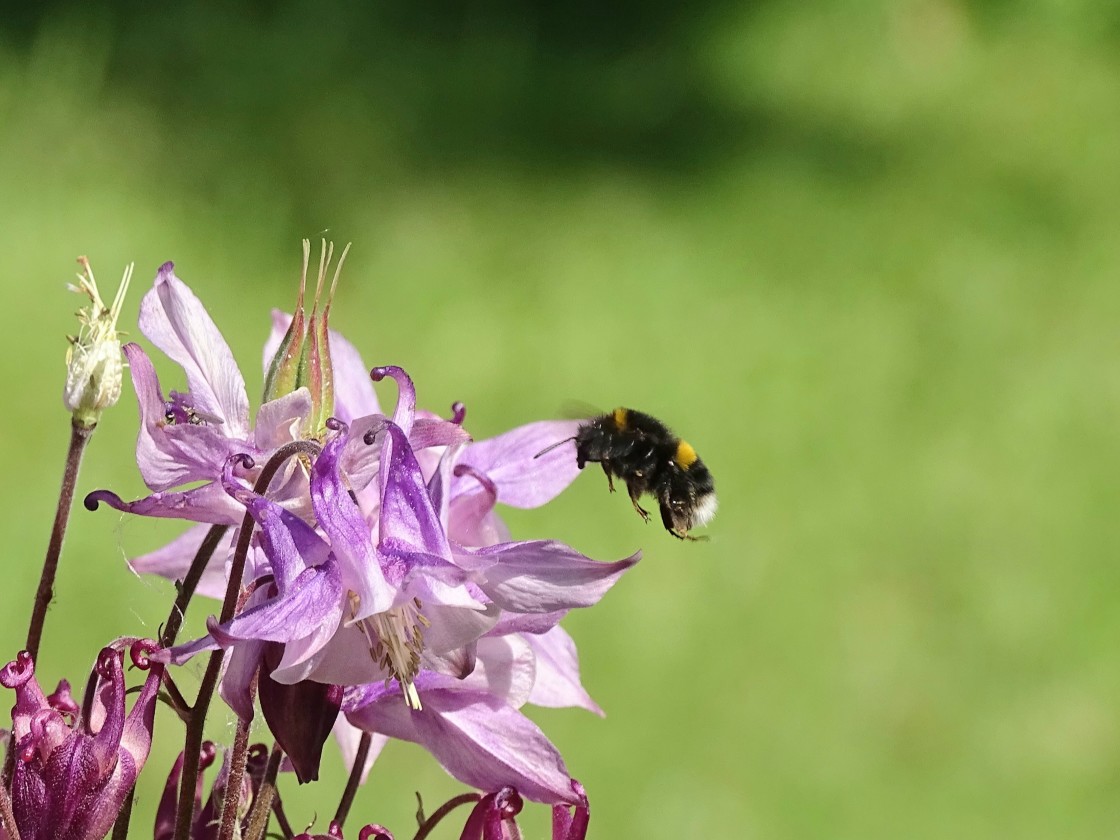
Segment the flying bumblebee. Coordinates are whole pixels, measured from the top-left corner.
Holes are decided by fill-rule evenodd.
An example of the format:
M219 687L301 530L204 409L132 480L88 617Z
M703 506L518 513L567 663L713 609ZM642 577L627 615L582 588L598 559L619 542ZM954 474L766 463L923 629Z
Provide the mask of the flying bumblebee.
M689 535L690 528L706 525L716 514L717 502L712 476L691 445L678 437L665 425L655 418L642 412L620 407L609 413L589 420L580 426L575 436L545 449L537 457L570 440L575 440L577 464L581 470L588 463L600 463L607 477L610 491L614 492L614 477L619 478L627 487L632 504L644 520L649 521L649 513L639 503L640 497L647 492L658 500L664 528L681 540L704 539Z

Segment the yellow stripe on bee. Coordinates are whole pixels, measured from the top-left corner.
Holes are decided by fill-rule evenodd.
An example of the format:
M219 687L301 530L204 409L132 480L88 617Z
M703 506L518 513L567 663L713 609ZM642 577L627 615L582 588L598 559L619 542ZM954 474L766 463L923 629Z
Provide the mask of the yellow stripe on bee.
M687 470L690 466L698 460L697 454L693 447L685 441L681 440L678 445L675 460L676 464L683 469Z
M613 410L613 419L616 426L619 431L625 431L627 427L628 417L628 411L624 408L620 407Z

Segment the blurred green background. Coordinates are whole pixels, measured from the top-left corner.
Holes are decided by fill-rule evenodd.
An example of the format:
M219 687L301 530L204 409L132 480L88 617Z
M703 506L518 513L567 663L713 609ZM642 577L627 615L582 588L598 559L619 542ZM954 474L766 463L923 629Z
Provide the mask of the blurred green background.
M567 400L636 406L664 418L694 443L715 474L722 504L708 543L680 545L589 475L546 509L509 514L516 537L556 536L604 560L644 548L645 559L599 606L566 622L581 648L585 684L609 714L605 721L575 710L534 712L592 795L592 837L793 838L1120 837L1120 630L1118 549L1120 357L1120 4L1082 1L653 3L561 4L255 3L223 11L211 6L27 4L0 21L0 253L4 253L3 412L5 573L0 596L0 630L10 658L22 644L69 431L60 402L65 344L79 300L64 290L83 253L110 290L128 260L138 265L126 323L159 264L167 258L208 305L257 393L269 308L292 305L302 236L354 242L333 319L372 363L400 363L414 375L426 408L464 400L477 437L558 412ZM132 577L122 558L161 544L181 527L76 509L39 668L46 684L64 675L80 685L99 646L117 634L154 633L172 597L169 583ZM461 789L418 749L392 744L361 793L349 826L378 820L408 839L418 789L429 808ZM135 401L127 394L101 425L82 471L79 495L101 486L140 495L134 463ZM166 715L140 789L132 837L144 837L179 738ZM322 782L284 795L294 825L332 814L343 776L330 754ZM526 837L545 837L546 811L528 815ZM458 837L464 812L435 836ZM231 737L229 721L214 719L214 736Z

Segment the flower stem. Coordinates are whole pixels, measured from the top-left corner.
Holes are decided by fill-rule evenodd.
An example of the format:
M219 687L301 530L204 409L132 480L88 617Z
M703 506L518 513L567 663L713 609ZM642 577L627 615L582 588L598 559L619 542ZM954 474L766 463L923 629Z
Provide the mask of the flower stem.
M275 815L281 835L287 840L291 840L294 836L294 832L285 814L282 801L278 796L274 796L272 806L273 814Z
M3 828L10 840L20 840L20 835L16 824L12 807L12 803L5 785L0 785L0 828Z
M30 621L26 646L33 659L37 659L48 606L53 598L53 587L71 507L83 452L96 427L83 425L72 419L70 440L57 509Z
M349 777L334 817L334 820L342 829L356 795L369 751L372 738L370 732L363 732L361 736Z
M440 821L456 808L466 804L477 803L481 797L474 793L465 793L451 799L438 808L430 817L420 825L413 840L425 840Z
M112 840L127 840L134 800L135 785L128 792L123 803L113 827Z
M247 829L244 835L245 840L261 840L265 835L276 792L276 780L284 753L276 744L271 753L247 823Z
M206 716L220 673L225 651L219 648L210 655L186 729L184 755L176 817L174 840L189 840L194 811L194 793L199 770L198 757L200 753ZM241 588L243 574L254 522L250 514L246 512L239 532L220 618L221 623L227 622L233 616ZM265 494L273 477L287 459L299 455L317 456L322 448L312 441L297 441L279 448L262 469L254 486L254 493Z
M230 763L226 783L226 789L219 826L218 840L232 840L239 826L238 814L241 801L242 784L246 763L249 740L249 723L238 718L234 742L230 751Z

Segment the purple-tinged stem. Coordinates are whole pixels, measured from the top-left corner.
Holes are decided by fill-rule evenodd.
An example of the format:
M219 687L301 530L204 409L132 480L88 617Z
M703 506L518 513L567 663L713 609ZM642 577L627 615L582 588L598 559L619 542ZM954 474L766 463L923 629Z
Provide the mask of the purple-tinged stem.
M420 825L413 840L425 840L443 818L456 808L468 804L476 803L481 799L480 795L473 793L466 793L455 797L447 801Z
M283 756L283 752L278 745L274 745L269 757L262 781L255 797L252 809L248 820L246 832L243 836L245 840L262 840L265 835L273 802L277 801L276 792L276 781Z
M273 800L272 807L273 813L277 820L277 824L283 837L287 840L292 840L295 834L285 814L282 801L279 796L275 796Z
M0 825L7 834L9 840L20 840L20 835L15 820L10 797L6 788L4 785L0 785Z
M211 700L219 678L224 652L220 647L211 653L186 730L184 755L176 817L174 840L189 840L194 811L194 792L199 771L198 760L202 744L205 721ZM253 526L253 519L247 511L242 523L232 562L220 619L223 624L233 617L241 587L242 579ZM322 448L312 441L297 441L279 448L263 467L254 487L254 493L265 494L273 477L287 459L298 455L317 456ZM236 756L230 759L236 764Z
M96 427L88 427L72 420L70 441L56 513L31 616L25 649L30 653L33 659L37 659L47 610L53 596L53 588L83 453Z
M134 800L135 785L128 792L119 812L113 827L112 840L127 840Z
M219 826L218 840L232 840L238 827L238 814L249 743L250 723L238 718L234 742L230 752L230 764L226 784L226 789Z
M362 732L352 767L349 776L333 820L342 828L344 824L357 792L372 740L369 732Z

